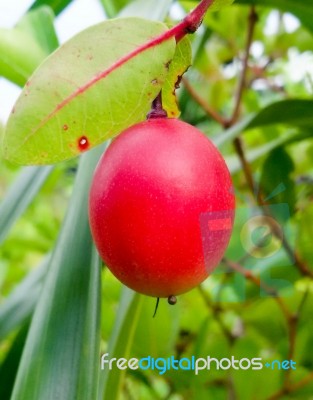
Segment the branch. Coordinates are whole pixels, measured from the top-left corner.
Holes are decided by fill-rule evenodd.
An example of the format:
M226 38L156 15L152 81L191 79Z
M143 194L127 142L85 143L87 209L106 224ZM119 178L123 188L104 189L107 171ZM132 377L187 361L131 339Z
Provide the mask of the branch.
M163 41L173 37L175 38L178 43L182 38L188 34L193 33L198 29L201 24L204 17L208 9L212 4L214 0L202 0L195 9L190 12L179 24L168 30L165 34L161 35L163 37L161 41ZM158 41L154 43L159 43ZM157 40L158 38L154 39Z
M302 388L308 384L312 382L313 378L313 372L311 372L305 377L297 383L290 386L288 388L284 387L269 397L267 400L277 400L286 395L294 392Z
M177 27L178 28L179 27L177 34L175 36L177 42L183 38L186 34L194 33L199 27L200 26L205 15L208 9L212 4L214 0L202 0L199 4L191 13L187 15L184 19Z
M182 79L184 86L190 95L202 108L205 112L207 114L213 119L217 122L223 126L225 126L226 120L211 107L197 92L190 83L184 76Z
M252 273L250 270L248 270L242 266L240 264L225 258L223 258L222 261L228 267L244 276L248 280L252 282L263 290L273 298L277 303L281 309L287 321L289 321L292 317L292 315L285 304L282 300L278 295L276 289L269 286L262 282L261 279L254 275Z
M239 117L240 109L242 98L243 93L246 85L246 78L248 67L248 63L250 55L250 50L252 42L254 31L255 26L258 18L256 13L255 6L252 6L250 10L249 19L248 31L246 44L243 62L242 70L240 75L239 82L235 98L235 105L234 110L229 122L229 126L233 125L237 121Z
M222 310L220 306L219 305L212 302L206 293L203 289L201 285L197 287L207 307L211 309L214 317L215 319L218 323L221 329L224 334L230 345L232 345L236 339L236 337L226 326L220 316Z

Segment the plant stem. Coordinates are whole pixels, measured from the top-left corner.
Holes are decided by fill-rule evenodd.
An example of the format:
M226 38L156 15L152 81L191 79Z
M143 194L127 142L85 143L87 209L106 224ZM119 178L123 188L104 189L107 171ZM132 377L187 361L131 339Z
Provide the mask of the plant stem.
M177 32L175 36L177 42L183 38L186 34L193 33L198 29L201 24L204 17L208 9L212 4L214 0L202 0L198 5L191 13L186 16L182 22L174 28L178 28Z
M163 109L162 102L162 92L159 92L158 96L153 100L152 104L151 109L147 115L147 119L162 118L166 118L167 116L167 112Z
M253 38L254 30L258 17L254 6L252 6L250 10L249 19L248 31L246 44L243 61L242 70L240 75L239 82L235 98L235 105L233 113L231 119L230 117L229 126L233 125L238 120L240 112L240 108L242 97L246 84L246 77L248 69L248 63L250 55L250 50Z
M182 38L188 34L193 33L198 29L201 24L204 17L208 9L212 4L214 0L202 0L195 9L192 10L181 22L164 33L148 42L145 47L152 47L157 44L161 43L171 38L175 37L177 43L182 39Z

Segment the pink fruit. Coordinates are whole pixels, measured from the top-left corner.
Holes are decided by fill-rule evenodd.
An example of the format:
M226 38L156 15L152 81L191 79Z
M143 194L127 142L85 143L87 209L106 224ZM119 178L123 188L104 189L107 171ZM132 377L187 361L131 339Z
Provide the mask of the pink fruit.
M188 291L203 281L219 262L224 254L230 238L233 221L235 205L230 175L223 158L213 144L195 127L176 119L154 118L128 128L115 139L101 158L95 172L90 192L89 209L91 231L100 255L113 274L123 283L137 292L156 297L167 297Z

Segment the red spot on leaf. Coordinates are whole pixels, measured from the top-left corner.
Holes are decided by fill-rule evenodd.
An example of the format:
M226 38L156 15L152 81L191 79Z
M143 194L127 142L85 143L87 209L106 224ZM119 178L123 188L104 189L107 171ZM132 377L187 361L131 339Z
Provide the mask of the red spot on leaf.
M84 151L88 149L89 147L89 142L87 137L85 136L83 136L78 139L78 147L80 151Z
M68 125L66 124L63 125L63 129L64 131L68 130Z

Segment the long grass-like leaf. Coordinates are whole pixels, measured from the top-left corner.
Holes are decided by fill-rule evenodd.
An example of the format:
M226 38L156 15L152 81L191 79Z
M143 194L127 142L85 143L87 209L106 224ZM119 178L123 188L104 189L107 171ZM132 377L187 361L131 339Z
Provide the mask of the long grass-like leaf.
M121 358L122 357L127 358L129 354L142 303L142 296L125 287L124 286L114 327L111 336L107 352L109 353L109 357ZM98 400L113 400L117 399L125 374L125 370L119 370L118 368L112 369L105 368L100 375L100 387Z
M5 358L0 366L0 398L3 400L9 400L11 396L12 391L16 374L25 342L29 326L27 322L19 332L12 344L10 349Z
M50 262L48 274L32 320L13 391L12 400L30 399L35 400L52 400L59 399L74 400L81 399L88 400L92 399L97 387L98 375L91 366L99 355L100 342L99 337L100 292L99 277L99 263L94 261L93 246L89 226L87 209L89 188L93 171L102 150L98 148L85 154L81 159L69 208Z
M18 285L16 287L5 301L0 308L0 341L5 337L13 330L24 323L28 319L30 318L33 312L41 291L44 276L47 274L49 258L47 257L39 267L30 272L22 282Z
M14 183L12 184L0 205L0 244L4 241L11 227L14 223L22 214L31 202L53 169L50 165L45 167L24 167Z

